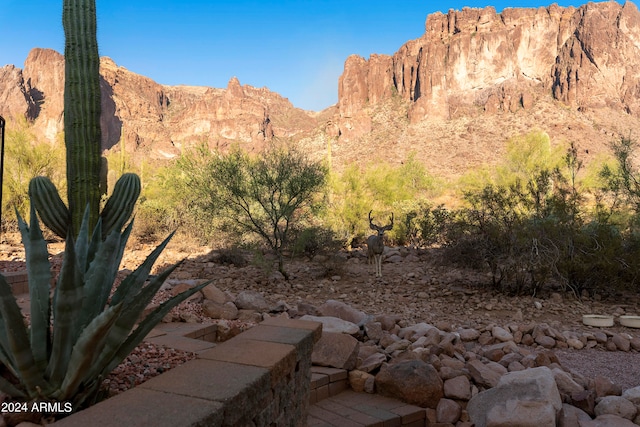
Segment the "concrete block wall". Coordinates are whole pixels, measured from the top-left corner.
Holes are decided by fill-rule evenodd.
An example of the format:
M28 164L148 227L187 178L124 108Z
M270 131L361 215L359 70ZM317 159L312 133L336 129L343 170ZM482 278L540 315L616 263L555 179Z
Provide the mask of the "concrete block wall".
M311 370L311 354L315 343L321 336L321 323L277 318L271 318L225 342L200 352L197 358L149 380L143 384L54 423L55 427L77 427L90 425L111 426L170 426L174 427L201 426L273 426L302 427L306 425L310 396Z

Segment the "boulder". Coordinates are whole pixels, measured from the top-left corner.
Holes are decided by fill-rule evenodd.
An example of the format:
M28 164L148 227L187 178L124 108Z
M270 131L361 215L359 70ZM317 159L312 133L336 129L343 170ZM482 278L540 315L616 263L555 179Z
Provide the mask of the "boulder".
M387 358L385 354L379 353L374 353L365 359L357 366L360 371L366 372L370 372L374 371L382 366L382 364L386 362Z
M591 421L591 417L585 412L580 409L566 403L562 405L562 409L558 415L557 424L558 427L576 427L580 426L580 422Z
M627 419L632 420L634 419L637 413L637 409L635 405L626 399L620 396L604 396L598 400L595 409L596 416L605 415L605 414L614 415Z
M367 390L367 386L369 382L374 381L374 377L372 374L358 370L351 370L348 375L350 385L353 390L357 392L363 392Z
M227 294L214 285L210 284L202 289L201 291L205 299L215 302L219 304L224 304L230 300Z
M588 421L587 420L578 422L580 427L638 427L633 422L627 419L615 415L607 414L605 415L601 415L592 420Z
M420 360L411 360L397 363L391 365L387 364L382 365L380 372L375 376L376 389L382 395L397 398L411 404L435 409L440 399L444 396L443 387L443 383L434 367Z
M235 305L240 309L246 309L255 310L261 312L265 312L269 310L269 305L264 298L263 295L258 292L254 291L248 291L246 290L239 293L235 301Z
M340 333L354 335L358 333L360 329L357 325L351 322L340 319L340 318L328 316L317 316L305 315L300 318L300 320L305 320L318 322L322 323L322 328L323 332Z
M595 407L595 392L591 390L583 390L583 391L572 393L570 397L570 403L574 406L582 410L591 416L596 416L594 411Z
M456 377L448 379L444 381L444 396L452 399L465 400L469 400L471 397L471 384L468 378L464 374Z
M640 405L640 386L638 386L626 390L622 393L622 397L623 397L631 402L636 406Z
M558 412L562 409L562 401L556 385L552 371L546 367L539 367L521 371L511 372L502 376L495 387L477 394L468 402L467 409L471 420L476 427L497 426L515 426L524 427L555 426Z
M493 327L491 332L493 337L499 341L504 342L513 341L514 338L512 334L503 328L499 327L500 326L497 326Z
M375 342L377 342L381 339L383 335L383 331L382 324L379 322L369 321L364 326L364 330L368 338Z
M353 370L356 366L359 344L358 340L350 335L339 333L323 332L322 336L315 345L312 355L312 363L316 365L323 366L332 367L340 369Z
M329 300L318 308L318 311L321 316L329 316L336 317L355 324L359 326L363 325L371 319L371 317L365 313L352 307L344 302L333 300Z
M438 402L436 409L436 418L438 423L446 423L455 424L460 418L462 409L459 403L453 400L444 398Z
M570 374L558 368L551 369L552 370L559 392L564 395L570 395L581 391L585 389L573 379Z
M594 378L595 385L596 397L598 398L610 395L615 395L619 396L622 394L622 390L620 386L615 384L609 379L603 376L599 375Z
M239 317L239 312L236 306L231 302L222 303L222 304L209 299L205 299L202 304L203 312L205 315L213 319L217 319L234 320Z
M500 373L486 365L479 360L475 359L471 360L467 363L467 368L476 383L489 388L494 387L497 385L502 375Z

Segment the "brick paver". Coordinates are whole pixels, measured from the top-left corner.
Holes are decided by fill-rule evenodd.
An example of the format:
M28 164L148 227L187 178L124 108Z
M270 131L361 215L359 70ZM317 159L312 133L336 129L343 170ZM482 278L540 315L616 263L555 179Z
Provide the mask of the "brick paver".
M307 423L309 427L365 426L370 427L413 427L426 426L426 413L425 409L393 399L374 394L360 393L348 390L318 401L310 406Z

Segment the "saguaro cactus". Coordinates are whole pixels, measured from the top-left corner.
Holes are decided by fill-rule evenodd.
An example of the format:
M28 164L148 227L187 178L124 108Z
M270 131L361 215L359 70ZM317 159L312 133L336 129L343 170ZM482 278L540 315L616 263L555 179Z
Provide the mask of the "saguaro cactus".
M63 24L65 36L65 74L64 119L67 171L68 198L73 234L78 234L85 209L89 206L89 224L91 230L99 217L101 150L101 131L100 124L101 104L99 62L97 38L96 7L95 0L63 0Z
M100 125L101 103L99 61L96 32L96 0L63 0L63 23L65 34L65 73L64 118L69 208L65 206L52 182L47 177L37 177L31 182L29 190L31 201L45 224L60 237L66 238L70 230L72 236L77 237L87 205L89 209L88 229L91 234L100 214L103 220L103 238L114 229L120 230L130 217L140 192L140 178L133 174L124 174L116 184L114 191L103 212L99 214L101 191L101 130Z

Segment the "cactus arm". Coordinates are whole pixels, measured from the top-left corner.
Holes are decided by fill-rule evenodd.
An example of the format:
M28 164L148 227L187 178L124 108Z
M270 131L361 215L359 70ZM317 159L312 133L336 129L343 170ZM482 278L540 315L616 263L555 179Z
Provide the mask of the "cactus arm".
M41 218L43 223L57 235L64 239L66 236L70 220L70 214L68 209L60 197L57 189L48 177L39 176L32 179L29 184L29 193L31 204L34 205Z
M33 352L34 361L43 372L46 367L48 360L51 340L49 324L50 318L50 289L51 275L48 249L39 226L33 203L30 210L30 228L18 214L18 223L25 250L29 292L30 300L30 315L31 319L30 338L31 348Z
M140 179L136 174L130 173L126 173L121 176L115 184L113 193L107 202L100 216L103 221L103 239L111 232L115 230L120 231L126 222L132 215L135 205L141 191L141 186Z
M71 213L73 236L78 234L85 207L90 205L90 218L89 229L92 230L98 218L100 197L101 137L100 121L101 101L98 45L97 40L96 5L94 0L63 0L63 24L65 36L65 72L64 117L65 141L67 156L67 178L69 209Z

